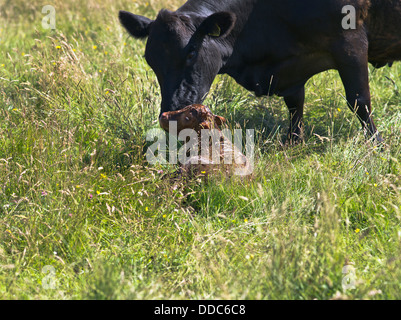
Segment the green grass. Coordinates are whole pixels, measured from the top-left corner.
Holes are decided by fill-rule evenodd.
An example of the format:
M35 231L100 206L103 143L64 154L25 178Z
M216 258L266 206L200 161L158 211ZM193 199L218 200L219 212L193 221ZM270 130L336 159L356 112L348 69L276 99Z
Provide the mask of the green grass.
M129 1L56 1L57 30L42 30L42 5L19 0L6 2L0 9L0 299L399 299L401 278L401 148L400 141L401 119L401 63L378 70L371 69L371 89L376 122L388 145L383 151L364 140L358 121L347 108L340 79L335 71L323 73L308 81L305 113L306 143L290 148L282 148L282 141L287 129L287 109L278 97L257 99L226 76L218 76L205 103L216 113L227 118L231 124L256 130L256 170L250 179L214 177L207 181L171 181L163 179L159 171L171 172L176 166L151 166L145 161L146 134L150 128L158 128L157 118L161 98L156 78L142 57L145 43L130 38L117 22L118 9L154 16L163 6L174 10L182 1L152 1L140 3ZM356 289L343 291L343 266L351 263L356 271Z

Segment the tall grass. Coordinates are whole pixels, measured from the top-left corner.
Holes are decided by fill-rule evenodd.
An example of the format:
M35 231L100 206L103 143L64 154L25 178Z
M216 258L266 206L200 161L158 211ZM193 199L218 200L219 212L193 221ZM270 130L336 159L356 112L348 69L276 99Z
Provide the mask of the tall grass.
M258 99L226 76L218 76L205 103L216 113L226 117L233 126L256 129L256 170L250 179L215 177L207 181L194 179L187 181L162 179L163 174L175 170L174 165L152 166L146 162L146 131L158 127L157 118L161 98L156 78L143 59L144 42L129 38L117 21L118 10L122 9L154 17L161 8L175 9L184 1L52 1L57 13L57 30L42 30L42 2L3 1L0 11L0 298L8 299L399 299L401 290L400 161L401 96L399 91L401 66L398 62L393 68L371 69L371 88L376 121L386 140L387 148L380 150L364 140L358 121L347 109L342 84L336 72L332 71L316 76L308 82L305 117L306 127L306 143L290 148L283 148L282 141L287 129L287 110L282 100L276 97ZM351 265L356 269L355 289L343 290L344 265Z

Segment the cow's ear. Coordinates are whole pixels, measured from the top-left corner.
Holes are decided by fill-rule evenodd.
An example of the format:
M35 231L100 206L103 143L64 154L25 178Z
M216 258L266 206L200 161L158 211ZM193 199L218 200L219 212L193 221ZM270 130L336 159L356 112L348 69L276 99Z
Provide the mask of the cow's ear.
M236 20L236 15L231 12L219 12L214 14L213 14L205 19L199 27L199 31L205 36L209 36L213 38L218 38L227 36L232 30L235 24Z
M143 39L141 38L146 38L149 34L150 27L153 22L154 21L150 19L143 16L136 15L126 11L119 11L119 19L124 28L133 36L136 38Z

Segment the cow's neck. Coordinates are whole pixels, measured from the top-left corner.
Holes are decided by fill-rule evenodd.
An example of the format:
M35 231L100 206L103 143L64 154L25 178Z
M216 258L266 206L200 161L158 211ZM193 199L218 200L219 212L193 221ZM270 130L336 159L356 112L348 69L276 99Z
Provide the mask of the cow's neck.
M261 0L231 0L227 1L205 0L189 0L176 11L182 13L186 13L191 14L195 12L200 15L206 17L214 13L221 12L233 12L237 14L237 18L239 16L244 17L247 12L251 12L254 4Z

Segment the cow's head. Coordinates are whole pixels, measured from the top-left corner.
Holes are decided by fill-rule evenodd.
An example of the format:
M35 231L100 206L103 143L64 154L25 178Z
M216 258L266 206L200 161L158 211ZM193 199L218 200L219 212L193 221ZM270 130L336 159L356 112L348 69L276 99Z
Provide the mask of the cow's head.
M223 65L223 61L231 54L230 47L224 39L231 31L235 25L236 17L232 12L218 12L206 17L162 10L154 21L153 20L124 11L120 11L119 18L122 24L134 38L148 38L146 46L145 57L148 63L154 71L158 79L162 95L161 113L181 109L189 105L202 102L207 94L214 79Z

